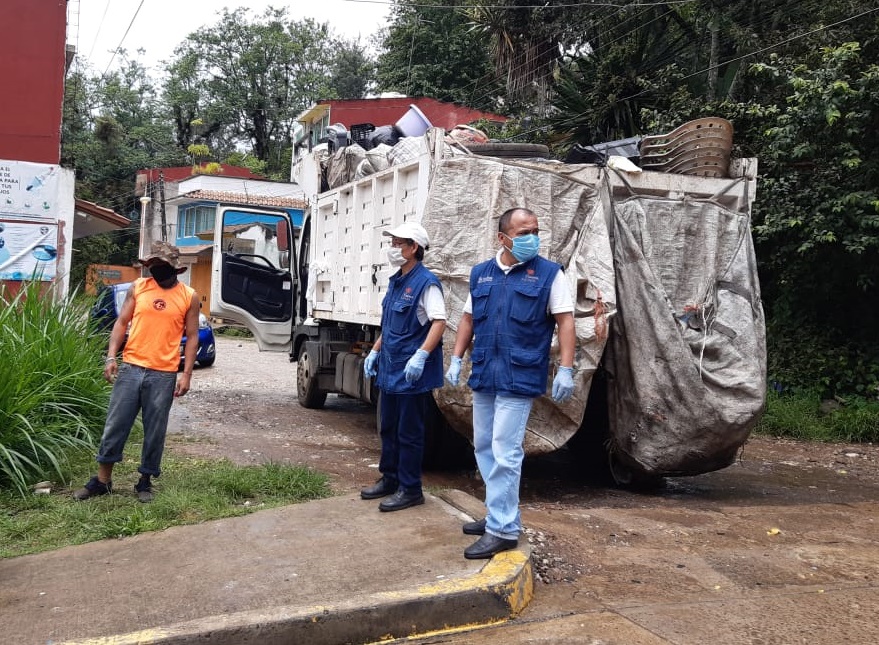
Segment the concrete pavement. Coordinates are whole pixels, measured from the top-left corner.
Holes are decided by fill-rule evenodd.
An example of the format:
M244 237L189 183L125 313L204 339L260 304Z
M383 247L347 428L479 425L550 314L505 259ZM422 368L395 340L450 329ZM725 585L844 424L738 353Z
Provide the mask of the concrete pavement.
M519 613L531 599L533 582L528 543L523 538L519 550L503 553L488 561L467 561L462 552L475 538L461 533L461 524L483 514L481 502L457 490L427 496L425 505L392 513L379 513L378 500L364 501L353 494L115 540L106 540L30 556L0 560L0 630L2 641L20 645L53 643L104 644L154 643L169 644L308 643L312 645L371 642L460 626L501 622Z

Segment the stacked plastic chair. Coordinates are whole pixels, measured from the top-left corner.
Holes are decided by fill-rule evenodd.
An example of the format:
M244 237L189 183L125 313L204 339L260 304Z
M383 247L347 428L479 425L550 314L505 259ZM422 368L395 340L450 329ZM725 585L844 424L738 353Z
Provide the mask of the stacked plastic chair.
M642 138L639 147L641 167L646 170L710 177L727 177L733 136L733 125L727 120L715 117L706 117L687 122L667 134L653 135Z

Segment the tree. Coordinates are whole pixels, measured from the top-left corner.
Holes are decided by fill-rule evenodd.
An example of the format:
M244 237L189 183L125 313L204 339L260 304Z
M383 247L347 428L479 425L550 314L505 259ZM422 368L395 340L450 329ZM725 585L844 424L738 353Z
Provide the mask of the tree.
M136 217L139 207L133 189L136 171L146 168L165 165L179 165L185 161L185 155L175 144L171 126L165 118L153 84L144 66L123 52L119 68L104 76L90 75L87 69L75 69L65 86L64 114L62 132L62 164L74 168L76 175L75 196L109 207L122 214ZM127 264L137 258L138 230L136 224L126 229L74 241L74 251L72 267L72 286L78 286L85 275L85 267L91 263L106 262Z
M331 86L335 92L334 98L345 99L359 99L365 97L372 84L375 73L375 65L367 55L364 47L357 41L348 42L340 41L336 49L335 56L331 64Z
M530 1L510 0L499 2L487 1L468 3L464 11L474 31L488 38L496 77L503 80L506 100L516 104L530 105L533 113L544 117L552 90L557 63L566 44L572 41L579 43L582 37L570 28L577 23L582 10L569 5L555 8L551 3L534 3Z
M468 4L460 0L432 0L428 1L398 0L392 7L391 23L382 39L382 51L378 58L377 68L378 88L383 91L395 91L410 96L426 96L445 101L456 102L478 109L489 110L498 109L498 98L502 93L502 86L496 81L486 40L472 27L466 14L455 6Z
M217 24L199 29L175 50L164 93L175 120L178 145L205 143L215 155L226 156L242 146L266 163L270 176L282 176L289 159L284 158L292 146L296 115L319 99L337 96L338 90L334 83L343 83L345 93L362 91L368 84L370 67L361 47L334 37L329 26L309 19L290 21L286 9L270 8L251 21L244 7L233 11L223 10ZM191 126L197 119L203 124L199 129ZM342 75L348 72L356 72L356 79Z

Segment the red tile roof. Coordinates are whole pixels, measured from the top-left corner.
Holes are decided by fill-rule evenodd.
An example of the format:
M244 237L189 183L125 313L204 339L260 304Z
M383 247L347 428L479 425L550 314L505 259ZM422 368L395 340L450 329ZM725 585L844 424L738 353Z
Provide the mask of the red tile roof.
M180 195L185 198L253 206L264 206L284 208L305 209L307 203L300 198L246 194L227 191L205 190L197 190Z

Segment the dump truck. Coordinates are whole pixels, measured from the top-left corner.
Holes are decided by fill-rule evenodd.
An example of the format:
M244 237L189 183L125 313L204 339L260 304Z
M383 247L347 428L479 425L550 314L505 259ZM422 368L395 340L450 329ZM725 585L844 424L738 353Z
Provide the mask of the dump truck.
M525 456L545 454L566 447L605 460L618 484L639 483L670 475L694 475L730 465L763 411L766 389L765 329L749 219L756 189L756 159L732 160L727 178L617 169L615 164L569 164L548 160L472 154L445 137L441 129L431 129L388 167L362 176L344 177L328 188L326 160L313 153L300 161L299 182L310 204L297 231L285 211L222 206L216 218L211 314L240 322L252 330L261 351L286 351L296 365L298 402L306 408L321 408L330 393L381 405L373 380L363 374L363 361L380 333L381 305L393 269L385 256L391 240L382 232L405 221L421 222L431 237L423 262L441 281L449 319L443 343L446 366L468 291L470 267L496 254L497 217L507 208L524 205L538 214L542 255L561 264L575 300L575 394L570 400L556 404L548 394L535 401L525 436ZM459 384L434 390L435 409L427 429L426 460L440 460L472 436L468 353ZM260 222L269 236L275 235L272 257L243 253L227 236L238 224ZM558 345L553 339L550 371L558 367Z

